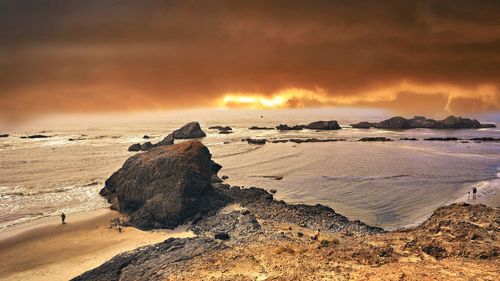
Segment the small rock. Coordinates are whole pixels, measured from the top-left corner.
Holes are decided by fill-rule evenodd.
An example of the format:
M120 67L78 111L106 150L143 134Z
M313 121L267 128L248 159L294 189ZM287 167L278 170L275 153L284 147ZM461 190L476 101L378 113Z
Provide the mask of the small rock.
M227 175L224 175L220 178L223 180L225 180L229 178Z
M230 239L230 235L228 233L224 232L219 232L215 234L214 238L220 240L228 240Z
M130 146L129 145L128 151L133 152L142 150L141 149L141 144L139 143L135 143L137 144L134 144Z
M278 191L275 189L270 189L270 191L269 192L273 194L274 194Z

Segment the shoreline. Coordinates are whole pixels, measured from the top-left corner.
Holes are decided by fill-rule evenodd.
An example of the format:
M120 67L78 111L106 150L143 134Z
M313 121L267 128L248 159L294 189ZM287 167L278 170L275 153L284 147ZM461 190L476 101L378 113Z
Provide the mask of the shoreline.
M187 231L187 226L181 226L173 230L149 231L142 231L132 227L125 227L121 234L114 228L109 227L111 219L121 216L117 212L106 209L97 209L99 210L69 214L67 218L67 224L61 225L59 217L48 217L37 220L0 232L0 262L2 266L0 270L0 280L68 280L86 271L96 267L118 254L141 247L161 242L171 237L185 238L193 236L193 232Z

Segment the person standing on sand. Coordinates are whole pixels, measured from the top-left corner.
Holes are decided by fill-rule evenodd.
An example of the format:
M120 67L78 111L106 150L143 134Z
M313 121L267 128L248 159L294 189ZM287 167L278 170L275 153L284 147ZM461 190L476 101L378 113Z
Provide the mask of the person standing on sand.
M311 237L312 240L319 240L320 236L320 229L318 229L316 233L315 232L314 236Z
M62 224L66 224L65 220L66 216L63 211L61 214L61 218Z
M476 199L477 188L475 186L472 191L473 193L473 199Z

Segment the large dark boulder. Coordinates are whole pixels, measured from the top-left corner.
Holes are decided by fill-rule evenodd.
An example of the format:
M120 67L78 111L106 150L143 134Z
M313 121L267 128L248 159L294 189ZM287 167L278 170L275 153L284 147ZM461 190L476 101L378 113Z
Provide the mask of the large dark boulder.
M174 130L172 134L174 139L188 139L201 138L206 136L206 135L202 130L198 122L191 122L189 123L188 123L182 127L176 130Z
M341 129L337 121L332 121L319 121L313 122L309 124L304 126L304 128L308 129L319 130L337 130Z
M142 229L161 228L173 228L198 214L203 214L217 209L225 205L226 201L211 185L213 175L219 170L220 166L211 160L211 155L207 147L196 140L183 143L158 147L144 153L137 154L126 160L122 167L106 180L105 187L99 192L111 203L113 208L129 216L129 224Z

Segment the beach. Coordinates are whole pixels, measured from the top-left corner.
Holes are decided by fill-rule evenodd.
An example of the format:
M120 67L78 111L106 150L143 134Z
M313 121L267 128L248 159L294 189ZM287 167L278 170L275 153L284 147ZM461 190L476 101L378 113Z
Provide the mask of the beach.
M115 228L110 228L110 223L113 218L120 217L117 212L105 208L87 212L71 214L67 216L67 224L61 224L59 217L51 217L39 219L26 224L18 225L0 233L0 280L45 280L49 281L68 280L86 271L96 267L120 253L163 241L171 237L183 238L193 236L191 232L186 231L186 227L180 227L174 230L151 231L147 232L131 227L125 227L121 233Z

